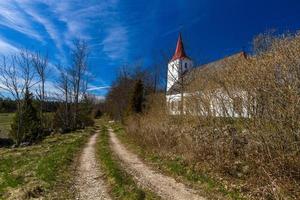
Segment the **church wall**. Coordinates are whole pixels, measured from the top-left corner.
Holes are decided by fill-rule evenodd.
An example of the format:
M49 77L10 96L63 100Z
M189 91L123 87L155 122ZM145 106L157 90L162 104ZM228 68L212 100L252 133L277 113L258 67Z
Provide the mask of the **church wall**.
M236 109L234 104L234 99L228 96L226 93L220 91L213 94L200 94L184 93L184 105L183 114L198 116L205 116L224 117L228 117L239 118L237 117L249 118L248 111L246 104L247 98L246 93L242 91L236 92L235 96L239 98L239 109ZM181 115L180 110L181 94L176 94L172 95L166 95L169 114L174 115ZM200 99L200 95L206 95L206 99L209 99L209 106L203 104L199 99L197 101L197 94ZM188 101L189 98L194 100Z

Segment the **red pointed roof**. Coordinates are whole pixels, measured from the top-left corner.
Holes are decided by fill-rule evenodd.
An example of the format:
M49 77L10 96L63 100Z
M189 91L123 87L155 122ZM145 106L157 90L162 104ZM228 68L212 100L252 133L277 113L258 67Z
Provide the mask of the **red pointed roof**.
M175 53L172 58L171 61L173 61L177 59L189 58L186 54L185 52L183 43L181 34L180 32L179 37L177 43L176 49Z

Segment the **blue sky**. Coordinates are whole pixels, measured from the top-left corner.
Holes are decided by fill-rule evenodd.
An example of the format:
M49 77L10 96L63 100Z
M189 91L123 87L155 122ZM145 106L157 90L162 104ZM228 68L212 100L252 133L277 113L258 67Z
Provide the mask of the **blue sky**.
M175 48L178 32L182 32L187 52L198 64L206 63L234 53L244 49L250 51L252 38L256 35L271 29L275 29L279 32L289 31L293 32L300 29L300 0L294 0L171 0L66 0L62 1L56 0L0 0L0 54L4 55L11 54L21 48L35 49L44 52L49 52L52 70L48 86L52 88L57 72L54 65L58 62L67 64L70 57L70 49L74 40L78 38L86 40L90 46L90 71L93 76L90 86L90 91L100 96L105 94L109 85L113 82L120 66L133 63L140 62L147 66L160 61L163 54L170 58Z

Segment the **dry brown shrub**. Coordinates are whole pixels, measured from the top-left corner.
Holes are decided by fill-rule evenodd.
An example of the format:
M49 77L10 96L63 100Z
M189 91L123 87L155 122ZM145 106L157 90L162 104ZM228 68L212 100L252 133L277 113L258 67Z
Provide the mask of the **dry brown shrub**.
M239 184L248 197L255 199L265 198L274 199L290 198L295 199L300 198L300 59L300 34L275 39L269 51L245 59L225 60L222 68L214 69L203 69L193 83L189 86L191 91L201 91L201 95L195 95L185 100L188 107L197 112L207 112L206 116L195 115L171 116L167 114L164 95L153 95L149 97L148 102L149 108L146 114L138 116L131 116L127 121L127 132L136 142L147 150L167 155L174 154L183 156L190 165L196 166L201 171L207 171L220 175L234 184ZM243 106L248 110L247 117L214 117L210 110L210 102L215 99L224 104L231 102L240 95L243 100ZM219 95L218 90L226 94L226 98ZM225 105L224 112L229 112Z

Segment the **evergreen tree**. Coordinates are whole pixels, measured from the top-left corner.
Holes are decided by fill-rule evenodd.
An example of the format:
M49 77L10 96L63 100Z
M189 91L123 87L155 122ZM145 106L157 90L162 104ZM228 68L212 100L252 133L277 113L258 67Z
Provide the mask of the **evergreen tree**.
M79 106L78 119L77 124L78 124L80 128L84 128L87 126L92 126L94 123L93 117L93 113L94 103L92 98L91 98L87 95L85 95L83 99L80 103Z
M134 113L141 113L143 111L144 95L144 85L142 81L142 80L138 79L134 86L134 90L133 92L130 107L131 105L131 111Z
M10 133L12 138L13 138L17 145L21 144L23 142L28 142L30 143L38 139L40 139L41 135L41 122L37 111L33 105L32 100L32 96L27 87L25 94L24 100L23 100L21 108L16 112L13 122L11 126L11 131Z

